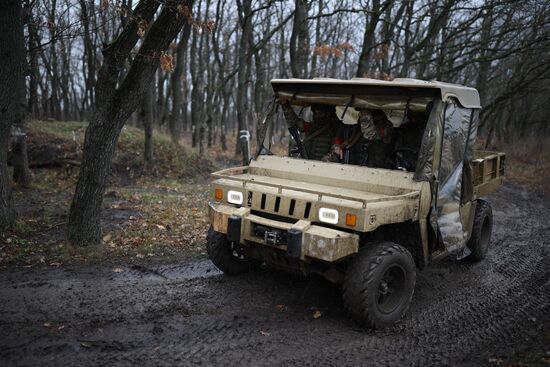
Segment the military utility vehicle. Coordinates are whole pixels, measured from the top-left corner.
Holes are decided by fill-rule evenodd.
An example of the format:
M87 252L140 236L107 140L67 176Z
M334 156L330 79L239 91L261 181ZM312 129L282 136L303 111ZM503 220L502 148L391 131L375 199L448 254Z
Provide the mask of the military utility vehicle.
M321 79L304 80L300 79L272 80L273 102L259 129L261 145L256 156L245 166L226 169L213 173L209 211L211 223L207 240L208 254L213 263L225 273L231 275L247 272L265 263L279 268L304 274L317 273L331 281L342 284L344 304L351 316L366 327L382 328L396 323L408 309L415 288L416 270L447 256L480 260L486 256L490 240L493 220L491 205L481 198L498 188L504 179L505 156L502 152L474 151L481 103L476 89L442 82L401 79L386 81L363 78L349 80ZM286 122L291 138L287 156L278 156L272 153L271 136L275 119Z

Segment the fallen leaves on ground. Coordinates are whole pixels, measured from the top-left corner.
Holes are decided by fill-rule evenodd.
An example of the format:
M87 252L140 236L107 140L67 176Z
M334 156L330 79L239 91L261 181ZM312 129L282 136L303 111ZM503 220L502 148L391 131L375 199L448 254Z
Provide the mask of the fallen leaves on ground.
M105 197L102 224L104 234L102 238L103 245L95 248L80 248L69 245L66 238L68 213L79 172L72 165L47 169L33 170L34 180L30 189L14 188L14 200L20 207L16 229L0 233L0 266L15 264L29 267L40 264L55 266L85 262L102 262L109 260L143 259L147 257L183 257L204 253L206 233L209 225L207 209L208 195L208 183L205 176L215 168L208 159L181 145L174 145L169 137L155 133L155 164L144 163L142 153L143 132L136 128L125 127L117 144L117 154L113 161L109 184ZM84 138L85 124L73 122L46 122L30 122L28 140L30 159L42 159L41 152L45 146L48 152L52 152L50 160L60 158L81 159L81 144ZM229 150L223 153L232 158L233 151Z
M287 307L283 304L279 304L275 306L276 310L280 312L282 312L286 311Z

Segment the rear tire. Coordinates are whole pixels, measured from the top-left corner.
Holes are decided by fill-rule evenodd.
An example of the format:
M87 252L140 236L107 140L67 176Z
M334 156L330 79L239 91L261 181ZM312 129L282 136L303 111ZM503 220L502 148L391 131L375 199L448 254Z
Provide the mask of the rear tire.
M207 252L209 257L216 267L217 267L227 275L236 275L245 273L258 268L261 264L259 261L247 258L244 253L244 249L238 244L228 241L225 234L214 231L210 226L207 237Z
M343 288L343 297L345 306L354 320L367 327L377 329L388 327L400 320L407 310L413 295L416 277L415 266L412 256L405 248L392 242L380 242L366 245L364 249L358 253L346 272Z
M472 233L467 245L471 252L467 259L474 261L480 261L485 258L488 251L492 230L493 222L492 207L487 201L479 199L478 198L476 207L474 220L472 228Z

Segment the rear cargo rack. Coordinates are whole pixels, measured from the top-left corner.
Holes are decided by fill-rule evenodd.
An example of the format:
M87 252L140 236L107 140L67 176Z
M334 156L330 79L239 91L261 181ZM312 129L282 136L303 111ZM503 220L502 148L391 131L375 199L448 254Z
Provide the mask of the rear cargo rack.
M221 178L241 182L243 188L246 188L247 183L251 183L257 185L276 188L278 190L278 194L281 195L283 190L287 190L298 191L306 193L313 194L318 196L318 201L322 201L323 197L329 197L339 199L352 201L361 203L363 209L366 209L367 203L389 201L398 198L404 199L417 196L419 192L412 192L400 195L383 197L368 200L355 197L348 195L325 193L320 193L316 190L304 189L302 188L298 189L294 186L252 181L248 178L236 177L237 174L244 174L248 172L250 166L241 166L239 167L234 167L221 170L211 174L211 178Z

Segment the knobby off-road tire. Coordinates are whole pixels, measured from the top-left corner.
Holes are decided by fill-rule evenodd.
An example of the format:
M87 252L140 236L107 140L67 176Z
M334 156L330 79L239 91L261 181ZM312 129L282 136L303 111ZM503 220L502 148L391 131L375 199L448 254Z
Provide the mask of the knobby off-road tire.
M236 275L245 273L258 268L261 264L259 261L246 258L242 248L239 244L235 244L227 240L226 235L215 231L210 226L207 237L207 252L209 257L216 267L217 267L227 275Z
M477 200L474 220L472 228L472 233L467 245L471 253L468 257L469 260L476 261L480 261L485 258L488 250L493 224L492 206L486 201L482 200Z
M379 242L366 245L355 257L347 270L343 286L343 298L345 306L352 318L361 324L369 328L380 329L390 326L400 320L407 310L413 295L416 278L415 266L411 253L401 246L391 242Z

